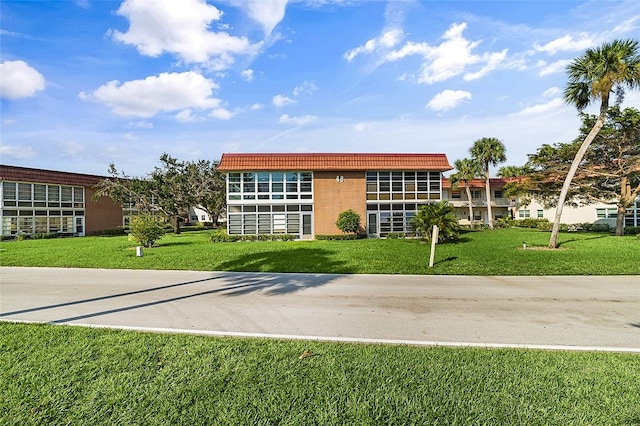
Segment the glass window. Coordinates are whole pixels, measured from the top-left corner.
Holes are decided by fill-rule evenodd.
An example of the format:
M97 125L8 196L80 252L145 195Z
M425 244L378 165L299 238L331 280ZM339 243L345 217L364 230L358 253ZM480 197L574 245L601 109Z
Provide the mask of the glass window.
M74 187L73 190L73 201L77 203L83 203L84 201L84 191L82 187Z
M312 192L311 183L312 182L301 182L300 185L300 192Z
M287 172L286 174L286 178L287 182L297 182L298 180L298 174L294 172Z
M530 216L530 210L519 210L518 213L518 217L521 218L529 218Z
M259 172L261 173L257 173L257 178L258 182L269 182L269 173L263 172Z
M239 173L229 173L228 176L228 181L231 182L240 182L241 180L241 174Z
M254 173L244 173L243 176L243 182L255 182L255 177Z
M40 184L34 184L34 200L39 201L46 201L46 185Z
M300 181L303 182L311 182L312 180L312 173L310 172L304 172L300 173Z
M55 201L60 201L60 186L50 185L48 187L48 199L51 203L51 201L57 202Z
M65 202L69 202L72 201L72 187L63 186L62 188L61 186L61 201Z
M366 172L366 181L369 182L377 182L378 178L378 176L377 172Z
M15 183L11 182L3 182L3 187L2 185L3 192L2 196L4 201L5 200L16 200L16 187Z
M539 209L537 211L537 218L544 218L544 211Z
M284 191L284 184L280 182L273 182L272 185L272 192L277 193L285 192Z
M30 184L22 183L18 183L18 200L32 201L32 185Z

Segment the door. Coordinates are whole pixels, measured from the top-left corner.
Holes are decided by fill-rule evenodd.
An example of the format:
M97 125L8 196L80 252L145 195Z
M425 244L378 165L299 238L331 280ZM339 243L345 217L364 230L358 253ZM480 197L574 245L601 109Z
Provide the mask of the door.
M367 232L368 236L372 237L376 237L378 235L377 224L378 220L377 217L377 213L370 213L368 214L367 227Z
M84 217L82 216L76 216L74 222L74 232L76 236L83 236L85 235L84 228Z
M313 237L312 226L312 215L310 214L302 214L302 230L301 239L312 239Z

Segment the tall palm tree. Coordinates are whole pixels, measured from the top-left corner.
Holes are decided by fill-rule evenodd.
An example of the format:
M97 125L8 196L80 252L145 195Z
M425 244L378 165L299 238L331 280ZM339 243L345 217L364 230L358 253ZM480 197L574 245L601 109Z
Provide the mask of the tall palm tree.
M506 149L503 143L498 138L483 138L474 142L473 146L470 148L470 152L473 159L479 163L484 174L489 226L492 230L494 228L491 201L490 177L489 172L490 166L495 166L506 161Z
M449 177L453 189L457 189L462 181L464 184L468 202L469 216L471 224L471 229L473 229L473 210L472 199L470 189L470 182L481 174L481 168L479 163L471 159L466 158L454 161L454 166L457 171Z
M600 112L595 124L583 141L571 164L559 197L550 240L548 248L556 248L560 222L563 208L572 180L589 146L595 138L604 124L610 101L610 96L613 91L618 95L617 104L621 101L625 88L632 90L640 87L640 54L637 40L615 40L610 43L604 43L599 47L592 49L587 49L584 54L568 65L569 81L564 92L564 98L566 103L573 105L581 112L594 101L600 100Z

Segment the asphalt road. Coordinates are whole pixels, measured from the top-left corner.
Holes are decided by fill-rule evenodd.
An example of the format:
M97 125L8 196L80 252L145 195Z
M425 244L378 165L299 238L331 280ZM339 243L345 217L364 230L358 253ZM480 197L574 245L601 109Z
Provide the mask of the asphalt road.
M394 343L488 346L516 346L640 352L640 276L474 277L450 276L283 274L253 273L26 268L0 267L0 320L47 322L59 324L76 324L198 334L268 336L324 340L375 341Z

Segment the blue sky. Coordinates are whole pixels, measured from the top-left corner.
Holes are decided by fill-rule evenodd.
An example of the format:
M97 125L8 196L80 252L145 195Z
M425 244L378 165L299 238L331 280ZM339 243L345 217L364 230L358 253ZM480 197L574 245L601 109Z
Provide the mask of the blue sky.
M480 137L497 137L506 145L509 165L520 165L543 143L569 142L577 136L580 121L576 109L562 102L567 64L587 49L615 39L640 38L640 1L499 1L229 0L23 1L1 0L0 5L0 86L1 106L0 163L5 164L105 175L111 162L129 175L139 176L151 171L164 151L182 160L219 159L224 152L358 152L445 153L451 162L468 156L468 148ZM624 105L640 108L640 93L627 94Z

